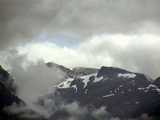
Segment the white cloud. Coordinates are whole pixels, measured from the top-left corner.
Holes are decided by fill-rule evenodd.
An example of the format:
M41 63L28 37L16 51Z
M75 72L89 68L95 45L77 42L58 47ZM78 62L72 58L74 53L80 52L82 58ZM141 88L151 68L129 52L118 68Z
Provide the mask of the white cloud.
M160 49L159 47L160 43L160 36L155 34L134 34L130 35L120 34L103 34L99 35L96 35L89 38L80 43L79 47L75 48L60 47L53 43L48 42L38 43L33 43L19 48L20 54L28 53L28 59L32 60L33 61L37 61L38 59L42 59L46 61L51 61L64 65L68 67L82 66L89 67L99 67L103 65L108 66L113 66L125 68L130 70L139 72L143 72L150 75L154 77L160 75L159 68L159 64L160 57L159 53Z
M36 100L37 98L38 97L47 93L50 88L53 88L52 91L53 92L55 88L54 87L62 81L63 81L65 77L65 73L59 69L55 67L50 68L46 66L46 65L43 60L37 59L37 61L32 61L28 60L26 55L21 55L16 52L15 53L8 51L10 52L4 52L4 54L0 54L1 62L5 66L2 66L7 68L7 69L14 78L16 82L17 87L17 92L18 96L26 102L29 103L32 101ZM2 55L4 55L5 53L6 57L1 56ZM30 52L32 52L31 50Z

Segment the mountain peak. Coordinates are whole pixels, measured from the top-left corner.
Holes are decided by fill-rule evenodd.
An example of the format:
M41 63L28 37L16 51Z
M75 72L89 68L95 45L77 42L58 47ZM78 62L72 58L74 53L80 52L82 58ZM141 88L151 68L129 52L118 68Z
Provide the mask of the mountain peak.
M159 103L157 103L160 99L160 88L151 82L144 74L131 72L124 69L112 67L107 67L103 66L96 72L87 75L83 75L75 78L70 78L63 82L57 86L56 94L60 95L66 102L75 101L85 106L89 104L90 105L91 104L96 107L100 107L105 106L109 112L116 116L123 117L136 117L144 113L153 114L154 114L152 110L155 109L159 109L160 111L160 106L155 108L155 105L159 105ZM152 100L153 102L150 101Z
M114 75L120 73L132 73L124 69L114 67L110 67L102 66L99 71L97 75L98 77L103 76L105 77L107 74L107 76L110 75Z

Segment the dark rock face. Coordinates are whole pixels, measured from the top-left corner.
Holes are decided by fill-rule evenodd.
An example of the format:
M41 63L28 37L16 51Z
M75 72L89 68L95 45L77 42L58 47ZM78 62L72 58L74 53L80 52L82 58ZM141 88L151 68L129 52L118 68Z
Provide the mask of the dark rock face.
M16 104L24 104L24 102L16 96L16 88L14 82L14 81L7 71L5 71L0 65L0 119L7 120L11 119L11 120L15 118L15 115L14 117L9 115L9 114L5 112L7 111L3 111L4 108L9 106L13 104L13 103Z
M5 71L0 65L0 109L1 109L6 106L12 105L12 103L17 103L18 105L21 101L15 94L16 89L14 83L14 81L11 77L7 71Z
M16 92L16 87L14 79L11 77L9 73L0 66L0 83L1 83L11 92L15 94Z
M1 82L0 84L0 110L7 106L12 105L14 103L20 104L18 103L23 102L15 95L11 93L13 92L10 92Z
M160 77L158 77L154 82L154 84L158 86L159 88L160 86Z
M40 114L35 111L34 111L28 107L27 108L27 104L16 95L16 87L14 81L8 72L6 71L0 66L0 120L44 120L44 119ZM16 112L17 110L15 109L19 109L21 111L17 112ZM13 107L11 111L9 107ZM27 115L28 115L28 117L24 116ZM36 116L37 117L32 117L32 116Z
M150 115L156 115L160 114L160 89L158 86L157 82L155 83L149 78L142 74L138 73L129 72L129 71L118 68L108 67L102 67L97 73L93 73L89 75L72 78L70 78L65 81L57 86L57 89L56 94L62 97L65 102L69 103L70 102L77 101L81 104L79 105L88 106L94 106L95 108L99 108L103 106L105 106L107 110L108 111L114 116L116 116L128 118L133 117L137 117L143 114L144 113L146 113Z

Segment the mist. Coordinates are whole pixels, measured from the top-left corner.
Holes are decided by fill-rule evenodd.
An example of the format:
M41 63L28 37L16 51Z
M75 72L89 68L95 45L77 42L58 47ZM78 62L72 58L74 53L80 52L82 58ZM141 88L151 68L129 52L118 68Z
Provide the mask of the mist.
M54 93L54 87L63 80L64 80L65 73L63 72L59 69L55 67L49 68L51 67L47 67L45 62L42 60L40 60L35 63L27 59L26 55L18 55L18 52L15 51L15 53L5 52L6 55L7 53L7 57L4 59L5 63L3 61L4 66L6 66L6 67L15 80L16 81L17 89L17 95L25 101L31 102L32 101L37 100L38 97L47 93L51 89L52 89ZM3 59L3 57L0 58Z
M89 37L85 40L82 42L77 44L77 47L68 47L66 46L64 47L53 42L33 42L22 47L19 47L18 51L22 54L26 54L28 59L29 59L34 62L40 60L38 59L42 59L47 62L52 61L58 64L63 65L69 68L73 68L78 66L87 67L92 67L99 68L102 66L111 66L123 68L134 72L138 72L143 73L155 79L155 78L159 77L160 73L159 67L160 54L159 56L160 47L159 49L160 40L160 36L155 34L135 34L131 35L119 34L109 34L103 33L105 34L96 35Z

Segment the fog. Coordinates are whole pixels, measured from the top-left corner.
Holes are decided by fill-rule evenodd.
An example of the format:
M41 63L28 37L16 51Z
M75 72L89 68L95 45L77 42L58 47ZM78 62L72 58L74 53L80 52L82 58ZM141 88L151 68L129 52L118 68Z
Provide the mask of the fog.
M27 54L27 58L34 62L40 60L38 59L42 59L45 61L54 61L54 62L65 66L71 68L78 67L76 66L91 67L99 68L102 66L111 66L123 68L130 70L130 71L143 73L152 77L152 78L156 78L160 75L159 64L160 57L159 53L160 49L159 47L160 41L160 37L159 35L151 34L135 34L131 35L119 34L99 34L101 35L96 35L88 38L82 42L78 44L76 48L68 47L67 46L63 47L54 43L55 42L33 42L22 47L19 47L18 51L22 54Z
M3 64L6 65L7 68L8 66L8 70L15 80L16 81L18 96L21 98L25 101L32 101L37 100L38 97L47 93L50 89L54 90L54 87L63 80L64 80L65 73L63 72L59 69L55 67L50 68L46 66L45 62L42 60L40 60L37 62L36 63L29 61L25 55L18 55L18 54L15 50L15 53L5 52L6 55L7 53L7 58L6 56L5 60L1 55L1 59L4 59L4 60Z

